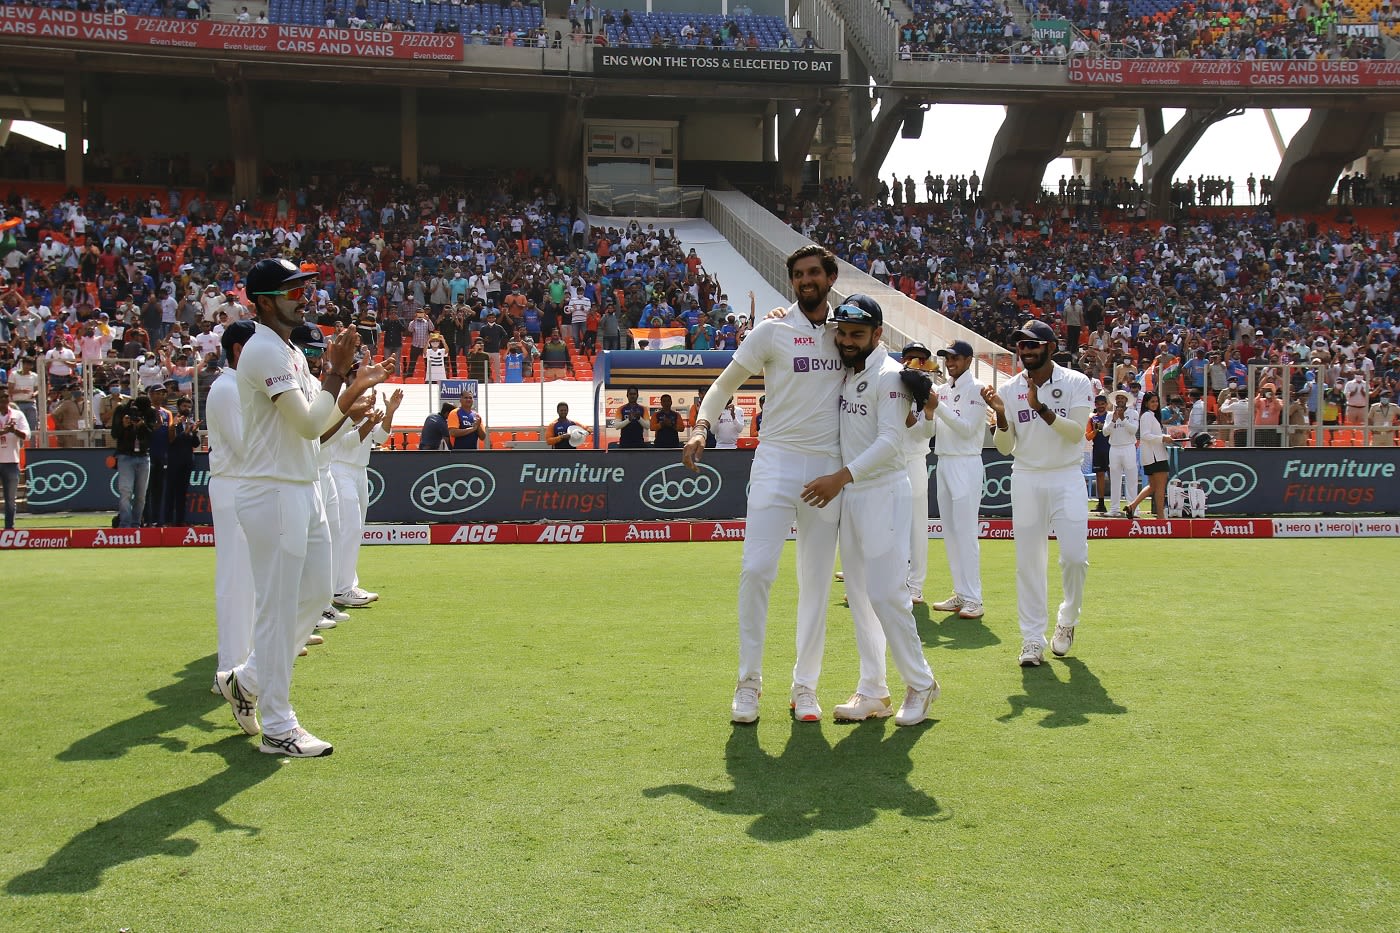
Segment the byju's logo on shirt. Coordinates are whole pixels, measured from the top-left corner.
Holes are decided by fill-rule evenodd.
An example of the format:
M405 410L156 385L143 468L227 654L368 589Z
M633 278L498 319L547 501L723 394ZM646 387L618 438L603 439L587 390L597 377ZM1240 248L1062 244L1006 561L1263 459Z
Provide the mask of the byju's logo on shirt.
M839 371L843 368L840 360L826 359L818 357L794 357L793 362L793 369L794 373L828 371Z
M295 374L290 373L286 373L274 377L270 377L265 380L267 387L273 387L280 384L294 385L296 381Z

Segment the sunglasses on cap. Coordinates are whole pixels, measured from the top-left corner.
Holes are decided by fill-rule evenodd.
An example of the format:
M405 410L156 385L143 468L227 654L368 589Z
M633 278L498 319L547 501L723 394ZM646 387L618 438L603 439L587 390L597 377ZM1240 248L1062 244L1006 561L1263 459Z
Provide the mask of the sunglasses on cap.
M875 325L876 321L875 315L860 306L849 304L843 304L836 307L831 314L830 320L838 322Z
M324 347L304 346L300 348L304 355L308 359L315 359L320 358L324 352Z
M304 296L308 287L305 283L286 289L269 291L255 292L250 294L257 295L264 295L283 296L293 300L298 300Z

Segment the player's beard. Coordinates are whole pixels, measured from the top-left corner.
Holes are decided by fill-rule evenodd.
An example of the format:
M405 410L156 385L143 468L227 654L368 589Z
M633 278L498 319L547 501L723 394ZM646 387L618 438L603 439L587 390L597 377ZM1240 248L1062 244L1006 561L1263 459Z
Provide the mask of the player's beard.
M869 344L849 357L846 351L838 343L838 354L846 368L854 372L858 372L864 369L869 356L873 353L876 344L873 338Z
M304 323L303 309L306 301L295 301L282 296L273 296L279 323L290 328Z
M1042 344L1040 351L1021 351L1019 355L1023 366L1029 373L1042 369L1049 361L1051 356L1049 344Z
M800 289L797 293L797 304L802 311L809 316L826 303L830 288L815 284L813 293L804 293Z

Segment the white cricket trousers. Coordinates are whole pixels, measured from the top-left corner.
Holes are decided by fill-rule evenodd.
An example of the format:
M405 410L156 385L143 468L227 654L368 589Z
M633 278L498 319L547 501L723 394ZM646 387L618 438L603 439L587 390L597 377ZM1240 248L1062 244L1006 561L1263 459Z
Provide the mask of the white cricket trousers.
M922 595L927 575L929 543L928 530L928 464L926 456L910 457L906 462L906 470L912 493L910 549L908 566L907 585L911 592Z
M943 527L943 541L955 594L966 602L982 605L979 534L980 508L985 482L985 469L981 455L939 456L936 473L938 510Z
M331 542L319 484L243 481L235 496L248 542L256 599L252 654L244 665L236 669L239 681L258 698L264 733L281 734L299 726L289 699L293 662L331 596Z
M1110 446L1109 463L1110 511L1120 511L1120 491L1126 486L1124 503L1132 502L1137 496L1139 489L1139 481L1136 445L1125 444ZM1084 480L1081 473L1081 487Z
M1013 531L1017 562L1018 617L1023 639L1037 641L1043 648L1048 625L1047 590L1048 535L1053 531L1058 539L1063 597L1058 613L1058 623L1074 626L1079 620L1088 565L1087 533L1088 504L1079 465L1064 470L1050 471L1012 470Z
M339 576L340 543L343 536L338 485L331 466L327 464L319 468L319 485L331 543L330 580L333 595L342 591L334 589L334 585Z
M215 537L215 583L214 588L218 654L217 671L225 671L233 669L246 661L251 651L255 596L247 543L236 506L236 491L240 481L232 477L210 476L208 486Z
M842 465L838 455L808 454L782 449L770 443L758 445L752 465L738 599L739 633L739 684L757 687L762 686L762 662L770 595L786 538L793 523L797 528L797 573L799 586L796 627L796 656L792 683L816 689L820 675L826 628L826 613L835 562L840 510L836 502L820 510L801 501L802 486L814 478L839 471Z
M363 537L368 500L368 476L365 468L337 461L332 463L331 472L338 500L338 531L333 532L333 594L346 594L358 585L357 565ZM327 504L328 514L331 507Z
M906 578L908 538L903 533L909 522L912 494L906 475L897 474L868 487L849 485L840 494L841 511L839 536L845 582L860 661L860 677L856 692L872 698L889 697L885 658L887 645L905 686L923 691L933 685L934 677L924 655L912 609L911 595Z

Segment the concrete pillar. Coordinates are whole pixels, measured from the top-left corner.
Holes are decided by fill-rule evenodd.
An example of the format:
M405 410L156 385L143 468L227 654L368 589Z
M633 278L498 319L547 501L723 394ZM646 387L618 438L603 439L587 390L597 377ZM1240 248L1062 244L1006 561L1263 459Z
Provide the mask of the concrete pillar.
M416 184L419 179L419 153L417 89L412 87L402 87L401 92L401 151L400 170L402 179L409 184Z
M65 156L65 184L71 187L83 187L84 138L83 99L81 73L71 71L65 74L64 84Z
M259 195L260 182L258 133L252 103L250 89L240 76L227 80L231 148L234 166L233 195L235 199L254 199Z
M552 158L554 176L561 194L566 199L576 198L586 193L583 164L583 147L582 143L584 102L581 96L573 95L564 99L555 127Z
M906 117L905 96L901 92L889 89L879 91L880 108L874 119L870 121L863 133L855 137L854 158L852 177L857 187L865 198L871 198L878 187L880 169Z
M1374 144L1377 132L1384 124L1385 114L1376 112L1313 109L1307 120L1289 144L1274 178L1272 201L1278 209L1286 211L1316 210L1325 206L1340 173L1345 166L1367 153Z
M993 143L983 178L982 191L989 200L1008 203L1014 200L1024 204L1032 203L1039 197L1046 166L1063 152L1077 110L1071 107L1056 107L1046 104L1024 105L1008 105L1006 116Z
M1157 216L1165 216L1170 210L1172 180L1186 157L1212 125L1222 119L1242 114L1244 109L1231 109L1223 105L1212 109L1188 109L1183 116L1171 129L1149 145L1142 158L1144 186L1148 204ZM1144 121L1144 137L1150 140L1163 125L1159 122L1154 126ZM1160 122L1160 110L1156 117Z
M830 101L822 99L803 102L800 112L780 121L780 125L786 124L778 148L779 167L781 184L795 194L801 187L803 167L811 148L819 124L824 114L830 112Z
M14 120L10 119L0 120L0 148L2 148L8 143L8 139L13 128Z
M778 104L774 101L770 101L766 108L761 121L762 143L762 160L766 163L776 162L778 158L777 149Z

